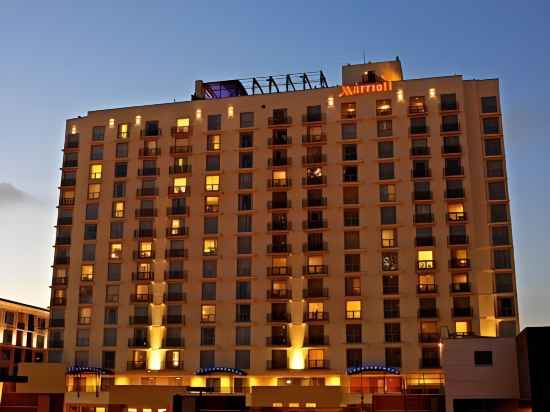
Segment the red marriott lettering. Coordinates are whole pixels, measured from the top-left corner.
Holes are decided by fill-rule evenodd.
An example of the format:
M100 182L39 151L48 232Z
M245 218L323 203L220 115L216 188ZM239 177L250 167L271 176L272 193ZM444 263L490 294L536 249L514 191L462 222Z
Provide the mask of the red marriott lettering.
M386 92L392 90L392 81L385 81L381 82L369 84L343 85L339 94L338 97L352 96L357 95L379 92Z

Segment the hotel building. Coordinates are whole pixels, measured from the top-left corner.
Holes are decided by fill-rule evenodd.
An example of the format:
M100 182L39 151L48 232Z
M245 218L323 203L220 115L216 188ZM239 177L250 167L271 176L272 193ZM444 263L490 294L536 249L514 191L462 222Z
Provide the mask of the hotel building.
M372 402L376 394L440 393L444 380L440 367L441 338L466 336L515 336L518 331L517 301L498 79L466 80L459 75L404 80L399 59L394 61L342 66L342 86L329 87L322 72L286 76L197 83L191 101L92 111L66 123L52 284L48 363L59 363L67 373L65 403L69 411L138 411L167 408L171 395L186 386L209 388L218 393L245 393L251 407L335 407ZM139 398L147 384L166 396L157 400Z

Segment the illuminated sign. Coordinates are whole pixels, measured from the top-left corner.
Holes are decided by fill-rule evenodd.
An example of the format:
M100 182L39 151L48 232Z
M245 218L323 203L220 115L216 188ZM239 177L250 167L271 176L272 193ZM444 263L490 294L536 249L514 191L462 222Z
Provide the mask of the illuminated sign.
M380 92L386 92L392 90L392 81L384 81L376 83L368 84L345 85L341 86L341 90L338 97L352 96Z

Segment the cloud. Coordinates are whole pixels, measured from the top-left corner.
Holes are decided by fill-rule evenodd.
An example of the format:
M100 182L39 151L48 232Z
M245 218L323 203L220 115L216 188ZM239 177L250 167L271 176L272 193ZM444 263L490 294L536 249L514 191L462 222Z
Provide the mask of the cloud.
M21 205L36 206L41 206L41 202L37 199L27 193L23 191L18 189L10 183L0 182L0 207L7 206L17 206Z

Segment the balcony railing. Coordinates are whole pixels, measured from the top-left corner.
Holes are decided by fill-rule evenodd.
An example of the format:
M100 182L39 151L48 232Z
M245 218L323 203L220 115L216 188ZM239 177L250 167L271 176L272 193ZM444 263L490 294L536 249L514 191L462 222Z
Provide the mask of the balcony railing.
M417 293L421 294L428 293L428 294L432 293L436 293L438 289L436 284L418 284L417 287Z
M267 245L267 253L291 253L292 247L291 249L291 245L287 244L271 244Z
M460 198L464 198L464 189L462 188L457 188L455 189L447 189L445 193L445 197L448 199Z
M327 159L326 154L316 154L314 155L308 155L302 156L302 164L304 165L308 165L326 163Z
M128 361L127 364L127 370L145 370L147 365L146 362L147 361ZM131 346L130 343L129 346Z
M450 145L452 144L446 144L442 146L442 153L445 154L457 154L462 152L462 149L460 144Z
M267 180L267 184L269 188L287 188L291 186L291 179L286 178L282 178L280 179L269 179Z
M514 317L515 315L515 311L513 307L497 307L496 312L496 316L499 317Z
M55 243L55 245L70 245L71 243L71 237L70 235L68 236L56 236Z
M166 231L166 236L169 237L180 237L187 236L189 233L189 228L186 226L181 226L179 227L175 227L167 228Z
M287 300L292 298L292 290L290 289L274 289L270 290L266 290L266 298L269 299L283 299Z
M52 297L51 301L51 305L54 306L62 306L66 305L66 298L64 297Z
M431 170L428 168L416 168L410 171L413 178L424 178L431 177Z
M447 122L449 123L445 123L441 124L441 132L455 132L460 131L460 126L459 122Z
M185 316L184 316L180 314L176 315L168 315L163 318L163 324L185 324Z
M455 317L472 317L473 315L473 311L472 307L454 307L450 310L452 311L452 316Z
M167 210L167 215L171 216L182 215L188 215L190 210L188 206L180 206L178 207L168 207Z
M302 115L302 122L305 123L317 123L325 121L326 116L325 113L307 113Z
M192 130L191 126L179 126L181 127L173 126L175 127L171 127L171 133L172 137L181 139L184 138L188 138L192 131Z
M165 294L164 295L164 301L167 302L186 302L187 298L185 293L183 292L169 292Z
M427 134L428 132L428 126L424 125L418 125L416 126L411 126L410 129L410 134L414 135Z
M436 268L436 264L435 260L417 260L417 270L422 271L426 271L433 270Z
M72 216L67 216L65 217L61 216L57 218L57 225L60 226L65 226L72 225L72 221L73 222Z
M447 221L452 222L462 222L467 220L467 216L465 212L451 212L447 213Z
M268 360L266 364L266 369L271 370L281 370L288 369L288 363L286 360L282 361L278 361Z
M438 316L438 312L436 308L419 308L418 311L418 317L421 318L437 318Z
M54 265L68 265L70 262L70 257L68 256L55 256L54 259Z
M451 111L457 111L458 109L458 102L454 101L448 101L450 102L445 102L440 104L440 111L444 112Z
M136 250L138 251L133 251L133 259L137 260L146 259L154 259L156 254L154 250Z
M153 217L157 216L157 209L155 208L139 208L135 210L135 215L137 218L144 217Z
M328 243L325 241L316 241L312 242L307 242L303 244L302 248L303 252L308 252L327 251L328 249Z
M316 360L308 359L307 362L307 368L310 369L329 369L329 361L325 359L321 360Z
M303 289L302 294L303 298L328 298L329 294L329 292L328 288L307 288Z
M305 312L303 317L303 321L305 322L316 321L328 321L329 319L329 312L325 312L318 311L314 312Z
M469 240L469 239L468 235L455 235L457 234L448 236L448 244L451 245L461 245L468 244Z
M424 343L432 343L439 342L441 338L439 333L435 332L431 333L420 333L419 336L419 342Z
M268 120L268 126L273 126L288 125L292 124L292 117L287 115L285 116L279 116L269 117Z
M410 155L413 156L427 156L431 154L430 148L428 147L411 147L410 151Z
M154 280L154 272L152 271L139 271L137 272L133 272L132 275L132 280L144 281L149 280Z
M291 230L292 226L291 222L285 221L277 221L273 222L268 222L267 225L267 230L270 231L286 231Z
M304 346L325 346L329 345L329 337L327 336L320 336L310 335L305 337L304 342Z
M464 175L464 168L461 166L457 167L445 167L444 170L444 176L460 176Z
M190 164L185 164L187 165L175 165L169 166L169 173L170 175L191 173L192 169Z
M268 146L282 146L289 145L292 143L292 139L290 136L286 135L279 135L281 136L277 136L270 138L268 138Z
M188 257L188 253L187 249L178 248L176 249L166 249L165 254L165 258L184 258Z
M166 360L165 367L166 369L175 370L180 369L184 369L184 364L182 360Z
M434 217L432 213L417 213L413 216L413 220L415 224L420 223L433 223L434 221Z
M185 185L187 186L169 186L168 190L168 194L171 195L186 195L190 194L191 189L189 185Z
M326 265L306 265L304 266L303 267L303 275L327 275L328 273L328 266Z
M159 148L153 148L145 147L139 149L139 156L142 157L155 157L160 155L161 153L161 149Z
M149 316L143 315L139 316L130 316L129 319L129 324L132 325L148 325L150 321L150 320Z
M423 191L414 191L413 194L413 199L416 200L431 200L433 196L431 191L425 191L427 190Z
M128 339L128 347L138 347L145 348L149 346L149 344L147 338L140 338L142 337L136 338L138 337L133 337Z
M267 208L271 210L272 209L287 209L291 207L291 201L289 200L273 200L267 202Z
M170 147L170 153L173 154L188 154L192 153L192 146L190 145L174 145Z
M438 369L441 367L439 358L422 358L420 361L420 368L425 369Z
M156 236L156 232L154 229L150 229L140 228L142 229L138 229L134 230L134 237L137 238L152 238Z
M292 274L292 268L289 266L278 266L272 267L274 266L270 267L267 267L267 276L279 276L284 277L293 275Z
M453 283L450 285L450 289L451 293L467 293L471 292L471 284L468 282L462 282L460 283Z
M131 294L130 297L131 302L137 303L146 302L148 303L153 301L153 295L149 293L138 293L134 294Z
M187 279L188 275L187 271L185 270L179 270L173 269L171 270L167 270L164 272L164 276L165 280L174 280Z
M422 114L427 113L427 108L425 104L424 103L421 103L417 104L409 105L408 112L410 114Z
M268 313L266 316L266 321L269 322L280 322L289 323L291 320L291 316L289 312L271 312L273 313Z
M287 336L269 336L271 337L266 337L266 346L280 346L289 347L291 343L289 337Z
M163 347L170 348L183 348L185 345L183 337L168 337L164 339Z
M326 134L318 134L314 135L310 134L304 134L306 135L302 135L302 143L305 144L323 143L326 142Z
M146 128L141 130L140 133L142 137L154 137L161 136L162 134L162 129L158 127L153 127L149 128Z
M435 244L435 237L431 236L432 237L424 236L422 237L416 237L415 240L415 244L417 247L430 246L434 246Z
M302 177L302 185L305 186L323 185L326 184L326 176L310 176L306 177Z
M138 176L158 176L160 173L160 169L158 168L139 168L138 171Z
M290 166L292 163L292 159L289 157L281 157L277 158L269 158L268 161L268 168L270 168L274 166Z
M140 197L153 196L157 196L159 192L157 187L143 187L141 188L137 188L136 191L136 196Z
M75 149L79 148L79 134L75 134L71 135L68 135L65 140L64 148L67 149Z
M303 199L302 202L302 206L305 207L323 207L327 205L327 198L325 197L320 197L316 198L311 198Z
M62 164L62 167L65 168L74 168L78 167L78 160L64 160Z
M62 178L61 181L60 186L63 187L70 186L74 186L76 183L76 178Z
M469 268L470 266L470 259L466 258L454 258L449 260L449 268L454 268L458 269L465 268Z
M57 286L67 285L68 281L68 280L67 276L61 276L59 277L53 277L52 280L52 285Z
M302 227L304 230L308 230L323 229L328 227L328 221L325 219L317 219L313 220L304 220L302 223Z

